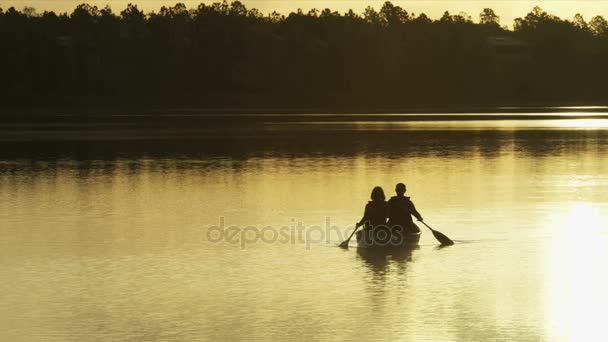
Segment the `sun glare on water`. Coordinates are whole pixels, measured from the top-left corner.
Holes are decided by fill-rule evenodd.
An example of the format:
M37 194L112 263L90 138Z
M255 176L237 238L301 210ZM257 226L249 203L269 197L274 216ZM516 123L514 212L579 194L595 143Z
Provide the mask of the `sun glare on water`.
M608 273L603 266L608 258L606 246L606 237L603 233L602 218L598 207L592 203L576 202L550 223L549 232L553 236L547 239L546 267L545 272L547 326L548 339L558 341L608 341L608 334L604 326L605 318L608 313Z
M608 119L568 119L566 120L559 120L555 121L556 127L565 128L589 128L587 129L602 128L600 129L608 128Z

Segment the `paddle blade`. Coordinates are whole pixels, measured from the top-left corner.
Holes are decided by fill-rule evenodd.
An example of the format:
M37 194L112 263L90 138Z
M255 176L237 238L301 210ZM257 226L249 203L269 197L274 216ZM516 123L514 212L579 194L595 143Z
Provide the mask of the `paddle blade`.
M349 242L348 240L343 242L338 246L341 248L348 248L349 246Z
M432 232L434 236L441 244L445 246L449 246L454 245L454 242L446 236L440 232L433 230Z

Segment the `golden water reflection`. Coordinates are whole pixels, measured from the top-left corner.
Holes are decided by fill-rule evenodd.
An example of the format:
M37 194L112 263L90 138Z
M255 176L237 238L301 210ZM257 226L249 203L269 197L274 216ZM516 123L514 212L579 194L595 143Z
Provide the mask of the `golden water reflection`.
M273 340L277 339L348 340L372 339L418 341L602 341L608 338L601 321L607 315L608 167L605 156L608 134L601 130L478 129L429 131L412 129L379 131L341 127L341 131L311 129L305 139L290 130L266 137L243 138L245 142L234 145L234 139L196 140L183 145L84 145L89 159L75 153L58 158L52 144L35 145L35 157L22 150L5 150L0 166L0 322L2 340L28 341L133 340ZM334 248L342 239L337 233L307 249L303 243L254 243L244 246L207 240L208 229L224 216L227 225L279 226L292 224L293 220L323 227L327 218L345 234L360 216L372 186L383 185L388 194L396 182L407 182L410 194L428 223L459 242L455 247L439 249L433 237L425 231L419 249L384 255Z
M557 339L573 341L601 341L607 336L602 322L608 313L608 272L605 266L608 256L606 232L606 223L608 219L605 208L606 204L598 204L586 202L572 202L561 215L557 215L553 218L554 234L545 247L547 249L545 259L547 297L548 335Z

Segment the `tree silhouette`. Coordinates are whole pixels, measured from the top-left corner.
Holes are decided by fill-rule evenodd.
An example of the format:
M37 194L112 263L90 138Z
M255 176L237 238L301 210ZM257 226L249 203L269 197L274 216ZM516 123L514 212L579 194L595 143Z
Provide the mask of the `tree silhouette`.
M587 23L584 19L582 15L579 13L578 13L574 16L573 21L573 23L575 27L579 28L581 30L585 31L589 30L589 27Z
M602 37L607 37L608 35L608 21L601 16L596 16L591 19L589 26L592 32L596 35Z
M379 13L380 19L383 24L387 26L394 26L402 24L410 20L409 15L407 11L398 6L396 6L391 3L387 1L382 7Z
M466 12L453 15L447 11L436 21L421 13L417 15L386 1L379 10L368 6L360 15L351 10L343 14L329 9L298 11L285 15L274 12L266 15L239 2L222 1L188 8L181 2L146 14L133 3L115 14L111 8L80 4L71 13L37 12L33 8L0 10L0 40L4 46L0 61L5 67L0 75L0 98L4 105L29 106L46 105L121 105L125 104L227 108L386 108L431 105L459 106L510 103L603 103L607 89L605 80L608 76L608 21L596 15L587 23L580 14L569 20L563 20L536 7L523 17L516 19L512 31L500 27L500 18L491 8L483 9L476 24Z
M500 26L500 18L492 9L488 8L484 8L482 12L481 12L479 16L480 20L480 24L484 25L495 26Z

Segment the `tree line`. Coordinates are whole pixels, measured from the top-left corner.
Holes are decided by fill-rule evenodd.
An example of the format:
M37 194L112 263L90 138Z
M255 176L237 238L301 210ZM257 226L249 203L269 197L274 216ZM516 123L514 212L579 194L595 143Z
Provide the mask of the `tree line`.
M491 8L484 9L476 21L466 13L452 14L448 12L434 21L423 13L415 14L387 1L379 10L369 7L362 13L339 13L330 9L264 14L237 1L229 3L225 1L188 8L181 3L146 14L132 3L117 14L109 7L100 8L86 4L78 5L71 13L37 12L32 7L0 9L1 66L0 98L2 104L14 106L135 104L233 108L264 107L291 108L327 107L377 107L432 105L464 105L551 103L600 103L606 99L608 70L608 21L599 15L587 21L579 13L571 20L561 19L536 7L524 17L516 19L512 30L500 25L500 18Z

